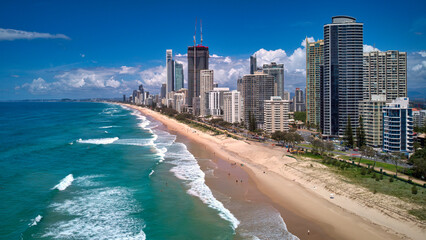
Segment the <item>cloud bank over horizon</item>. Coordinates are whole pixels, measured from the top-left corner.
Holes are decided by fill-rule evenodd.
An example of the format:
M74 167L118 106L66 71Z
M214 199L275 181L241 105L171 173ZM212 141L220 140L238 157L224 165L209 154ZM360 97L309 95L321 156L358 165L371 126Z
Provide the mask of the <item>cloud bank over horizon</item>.
M25 90L34 95L59 94L70 93L80 93L91 94L86 97L95 96L118 97L122 94L130 95L133 89L137 89L138 85L143 84L145 89L154 94L159 93L161 85L166 82L166 69L165 64L143 69L139 66L124 66L113 68L106 68L102 67L92 68L79 68L60 72L54 75L49 81L45 78L38 76L31 81L15 87L16 91ZM250 55L256 55L258 67L262 67L265 63L275 62L284 64L285 86L285 90L293 92L297 88L305 89L306 73L306 53L305 51L306 43L304 39L298 48L289 54L284 49L268 50L262 48ZM236 83L238 78L249 73L249 57L245 58L238 58L227 56L221 56L211 53L209 61L209 68L214 70L214 81L218 83L220 87L228 87L232 89L236 89ZM425 92L426 88L419 88L419 86L423 86L426 81L426 51L414 52L408 54L408 87L416 90ZM173 58L184 65L185 85L187 87L187 55L177 53ZM364 52L378 51L378 49L369 45L364 45ZM307 38L310 42L315 41L313 37Z

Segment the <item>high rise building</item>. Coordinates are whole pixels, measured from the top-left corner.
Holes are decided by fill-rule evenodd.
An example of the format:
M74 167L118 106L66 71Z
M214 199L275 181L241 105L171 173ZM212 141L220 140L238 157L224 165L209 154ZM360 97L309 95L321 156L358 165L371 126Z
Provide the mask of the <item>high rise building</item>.
M188 49L187 60L188 58L188 100L187 102L189 106L193 106L193 97L200 97L200 70L209 69L209 48L201 45L195 46L189 46Z
M290 101L290 93L288 91L284 91L284 95L283 93L284 97L281 99L285 100Z
M223 93L224 103L224 121L232 123L240 123L242 118L242 100L241 95L239 91L234 90L232 91Z
M358 104L363 98L363 23L358 23L355 18L346 16L336 16L332 18L332 23L324 25L324 56L323 105L324 109L323 124L323 134L327 136L342 136L346 128L349 116L354 130L358 125Z
M180 88L184 88L184 79L183 64L175 61L174 78L175 76L174 90L176 91L182 89Z
M376 148L381 148L383 144L383 108L386 104L386 95L371 95L371 99L367 100L364 100L359 103L359 114L363 119L363 126L365 134L366 140L366 145Z
M173 50L170 49L166 50L166 64L167 74L166 91L167 93L173 91L174 91L174 62L173 58L172 51Z
M209 91L213 90L214 73L213 70L200 70L200 115L203 116L209 115L209 110L208 112L209 107L208 94Z
M166 96L166 88L167 88L166 84L162 84L161 89L161 98L165 98Z
M384 94L387 100L393 100L399 97L407 97L407 56L406 52L392 51L388 51L384 52L375 51L363 54L364 78L364 99L366 100L370 99L372 94Z
M274 76L274 96L280 96L282 99L284 96L284 64L278 64L274 62L269 63L271 64L264 64L263 67L263 72L272 76Z
M323 59L324 42L323 40L319 40L315 42L310 42L306 38L306 119L307 123L314 124L319 127L321 120L321 89L321 66L323 65L324 57Z
M250 55L250 74L254 74L257 70L257 60L256 55L252 55L251 57Z
M383 124L384 128L383 139L383 151L388 152L413 152L413 121L412 110L409 106L409 98L397 98L390 103L387 103L385 107L383 107Z
M269 100L265 100L264 107L264 131L268 133L273 133L276 131L288 131L289 129L288 125L289 113L289 101L284 100L279 96L272 96Z
M225 92L229 92L229 88L214 88L214 89L208 92L208 101L209 111L211 116L221 116L223 115L224 107L224 94Z
M413 109L413 113L414 127L422 127L426 126L426 110L417 109Z
M123 95L123 102L126 102L126 95Z
M270 75L266 74L262 72L256 72L253 74L246 75L243 77L244 105L244 120L247 125L249 122L249 118L250 114L254 117L257 125L260 129L263 125L264 121L264 101L269 99L274 93L274 77Z
M143 103L145 99L145 91L142 84L138 86L138 88L141 94L141 100L139 100Z
M293 99L293 104L294 108L293 111L296 112L301 112L305 111L305 107L304 96L303 92L300 88L296 88L295 93L295 95Z

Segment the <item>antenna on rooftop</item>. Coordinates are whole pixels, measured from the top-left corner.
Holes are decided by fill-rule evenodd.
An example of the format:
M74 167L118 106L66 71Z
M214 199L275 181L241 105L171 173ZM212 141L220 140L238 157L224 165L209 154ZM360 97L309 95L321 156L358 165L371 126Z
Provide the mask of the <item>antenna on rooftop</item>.
M201 29L201 46L203 42L202 29L202 19L200 19L200 23L201 27L200 25Z
M197 21L197 17L195 23L195 27L194 38L193 36L194 40L194 47L196 44L196 31Z

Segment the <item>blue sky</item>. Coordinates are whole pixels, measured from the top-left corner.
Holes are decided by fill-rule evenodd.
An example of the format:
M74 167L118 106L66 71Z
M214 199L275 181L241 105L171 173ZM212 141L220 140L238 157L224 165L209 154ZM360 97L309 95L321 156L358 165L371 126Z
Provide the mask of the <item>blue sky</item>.
M0 100L46 98L118 97L129 93L141 82L152 92L158 92L159 87L165 80L165 49L172 49L178 61L185 62L186 47L192 44L195 19L202 19L204 44L210 47L211 61L217 83L223 86L235 87L236 76L248 73L248 56L257 52L261 63L273 60L284 63L286 67L285 88L291 91L296 87L304 88L304 48L301 44L305 37L323 39L323 25L330 22L333 15L349 15L364 23L364 44L374 46L381 50L399 50L408 52L409 91L413 96L424 95L426 90L426 1L359 1L355 2L331 1L265 1L201 1L197 2L182 1L1 1L0 7Z

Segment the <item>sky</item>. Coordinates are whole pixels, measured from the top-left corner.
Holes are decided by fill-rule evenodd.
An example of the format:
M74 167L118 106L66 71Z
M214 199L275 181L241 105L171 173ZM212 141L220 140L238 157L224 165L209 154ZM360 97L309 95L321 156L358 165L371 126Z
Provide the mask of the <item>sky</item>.
M306 80L304 39L316 40L323 39L323 25L331 22L331 16L342 15L351 16L364 23L364 51L370 51L374 49L406 51L408 56L408 87L409 97L426 97L426 1L338 1L235 1L90 1L42 1L1 0L0 5L0 100L119 97L125 94L129 95L140 83L151 93L158 93L161 85L166 81L165 62L166 49L172 49L176 60L184 63L184 73L186 81L186 48L193 44L196 19L202 20L204 45L210 48L210 68L215 71L215 80L220 86L235 89L237 77L249 73L249 55L257 54L259 65L273 61L285 64L285 89L292 92L297 87L304 89ZM197 36L198 43L200 38L198 29Z

